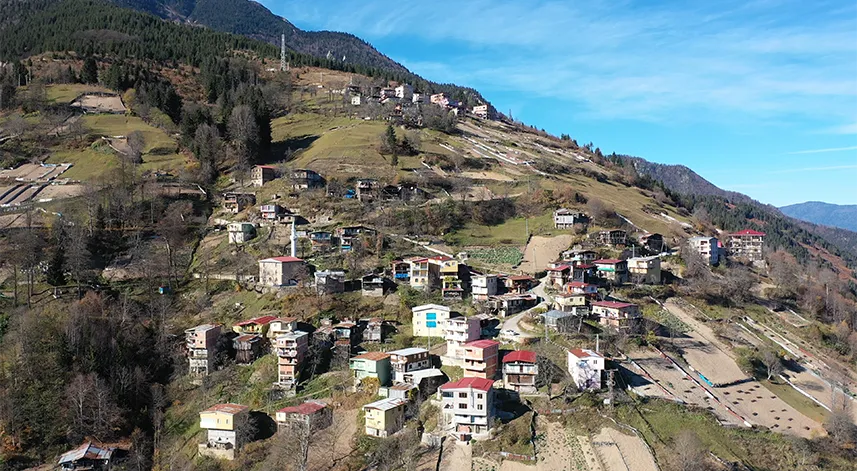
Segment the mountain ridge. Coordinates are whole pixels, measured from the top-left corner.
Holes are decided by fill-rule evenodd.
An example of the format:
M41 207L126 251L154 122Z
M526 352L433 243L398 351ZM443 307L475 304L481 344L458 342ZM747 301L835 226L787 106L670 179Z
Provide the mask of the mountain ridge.
M789 216L807 222L853 231L857 231L857 204L853 205L840 205L816 201L810 201L806 202L784 206L779 208L780 211Z

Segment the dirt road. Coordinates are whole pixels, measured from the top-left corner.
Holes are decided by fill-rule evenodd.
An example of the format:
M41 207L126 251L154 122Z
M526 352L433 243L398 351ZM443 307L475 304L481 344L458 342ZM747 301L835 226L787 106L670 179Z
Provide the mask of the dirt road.
M646 446L639 437L625 434L610 428L602 428L599 434L592 436L592 445L599 455L604 466L607 471L659 471L658 467Z
M564 234L554 237L532 236L524 251L524 259L520 265L520 269L528 273L535 273L546 268L549 262L557 260L562 252L568 249L573 241L573 235L569 234Z

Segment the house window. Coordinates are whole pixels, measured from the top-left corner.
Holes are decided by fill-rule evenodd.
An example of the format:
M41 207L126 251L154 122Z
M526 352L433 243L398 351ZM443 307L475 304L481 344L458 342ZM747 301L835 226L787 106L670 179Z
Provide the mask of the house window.
M477 399L481 399L483 398L483 394L479 393L478 395L477 393Z
M482 410L482 404L477 404L476 406L476 410Z
M458 406L459 409L466 409L467 407L468 406L464 403L459 403Z
M465 398L467 397L467 393L461 392L459 394L458 392L458 397L461 398Z

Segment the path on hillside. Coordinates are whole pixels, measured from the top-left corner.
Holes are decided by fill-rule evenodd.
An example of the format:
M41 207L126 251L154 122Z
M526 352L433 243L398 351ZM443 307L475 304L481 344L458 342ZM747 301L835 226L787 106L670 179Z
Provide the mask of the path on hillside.
M532 308L512 316L508 318L503 322L502 331L511 330L519 333L519 338L533 338L537 336L524 330L520 327L520 321L527 315L533 311L540 308L545 309L550 309L552 304L552 298L546 293L545 288L548 278L547 277L540 279L538 285L530 291L543 300Z

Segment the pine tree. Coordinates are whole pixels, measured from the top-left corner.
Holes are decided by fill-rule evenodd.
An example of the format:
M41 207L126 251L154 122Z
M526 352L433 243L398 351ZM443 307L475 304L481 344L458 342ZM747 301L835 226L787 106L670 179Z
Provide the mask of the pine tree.
M83 66L81 70L81 82L88 84L94 84L98 82L98 69L96 61L93 57L90 56L85 59Z
M61 286L66 284L65 271L65 257L63 247L57 246L54 251L47 268L46 277L48 283L53 286Z

